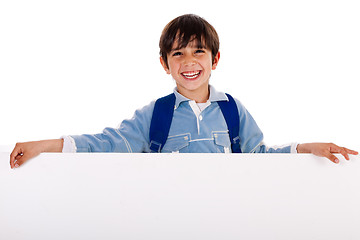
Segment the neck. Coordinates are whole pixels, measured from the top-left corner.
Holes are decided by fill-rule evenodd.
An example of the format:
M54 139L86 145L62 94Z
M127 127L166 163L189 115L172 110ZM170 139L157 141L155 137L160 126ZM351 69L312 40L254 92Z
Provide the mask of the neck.
M209 86L208 86L205 88L194 90L195 91L184 89L178 86L177 89L178 92L185 97L191 100L193 100L197 103L206 103L209 98L210 91L209 90Z

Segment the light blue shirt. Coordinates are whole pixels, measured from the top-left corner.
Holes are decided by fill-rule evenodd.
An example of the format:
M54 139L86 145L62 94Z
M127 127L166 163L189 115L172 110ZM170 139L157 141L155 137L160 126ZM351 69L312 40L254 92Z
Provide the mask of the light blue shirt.
M161 152L198 153L226 153L231 152L231 146L226 123L222 113L217 103L220 100L228 100L226 94L217 91L210 85L210 93L209 100L204 104L197 104L193 101L183 96L175 90L174 91L176 98L174 109L174 113L167 141ZM81 135L75 135L70 138L75 144L76 152L124 152L129 153L133 152L138 153L144 152L146 153L150 152L149 145L149 129L155 102L155 100L148 105L136 111L133 117L122 122L119 128L105 128L102 133L91 135L87 134ZM235 99L238 109L240 120L240 133L239 131L241 150L244 153L285 153L296 152L296 144L292 144L280 147L268 147L263 144L263 134L250 114L239 100Z

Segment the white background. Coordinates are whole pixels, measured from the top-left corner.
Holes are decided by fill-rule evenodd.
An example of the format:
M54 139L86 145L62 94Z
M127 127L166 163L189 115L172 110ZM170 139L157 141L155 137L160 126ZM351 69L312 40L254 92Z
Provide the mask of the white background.
M186 13L195 13L207 19L217 30L220 37L221 58L217 69L213 72L211 82L218 90L225 91L240 99L252 114L265 134L265 141L270 145L291 142L330 141L359 150L359 125L360 119L358 90L360 58L360 6L357 0L247 1L138 1L83 1L77 0L65 1L0 1L0 145L10 145L16 142L60 137L66 134L99 133L105 127L116 127L125 118L131 117L134 111L155 99L171 92L175 83L164 71L159 63L158 42L163 27L173 18Z

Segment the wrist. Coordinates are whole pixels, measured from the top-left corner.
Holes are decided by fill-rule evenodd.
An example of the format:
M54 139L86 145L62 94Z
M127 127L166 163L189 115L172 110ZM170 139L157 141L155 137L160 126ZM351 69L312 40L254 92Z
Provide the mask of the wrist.
M297 152L300 153L311 153L311 151L308 147L309 145L308 143L304 143L302 144L298 144L297 148Z
M41 141L43 147L42 152L62 152L63 144L64 140L62 139L52 139L50 140L45 140Z
M296 151L297 149L297 153L303 153L303 144L298 144Z

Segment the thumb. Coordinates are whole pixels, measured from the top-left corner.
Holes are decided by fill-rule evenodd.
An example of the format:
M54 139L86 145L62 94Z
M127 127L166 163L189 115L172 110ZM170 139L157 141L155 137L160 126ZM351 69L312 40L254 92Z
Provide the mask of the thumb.
M339 159L334 155L331 153L329 152L325 154L324 157L328 158L328 159L337 164L339 163Z
M22 165L30 159L38 155L39 155L39 153L35 153L30 151L31 152L25 152L21 155L19 155L15 157L14 166L16 168L20 167Z

